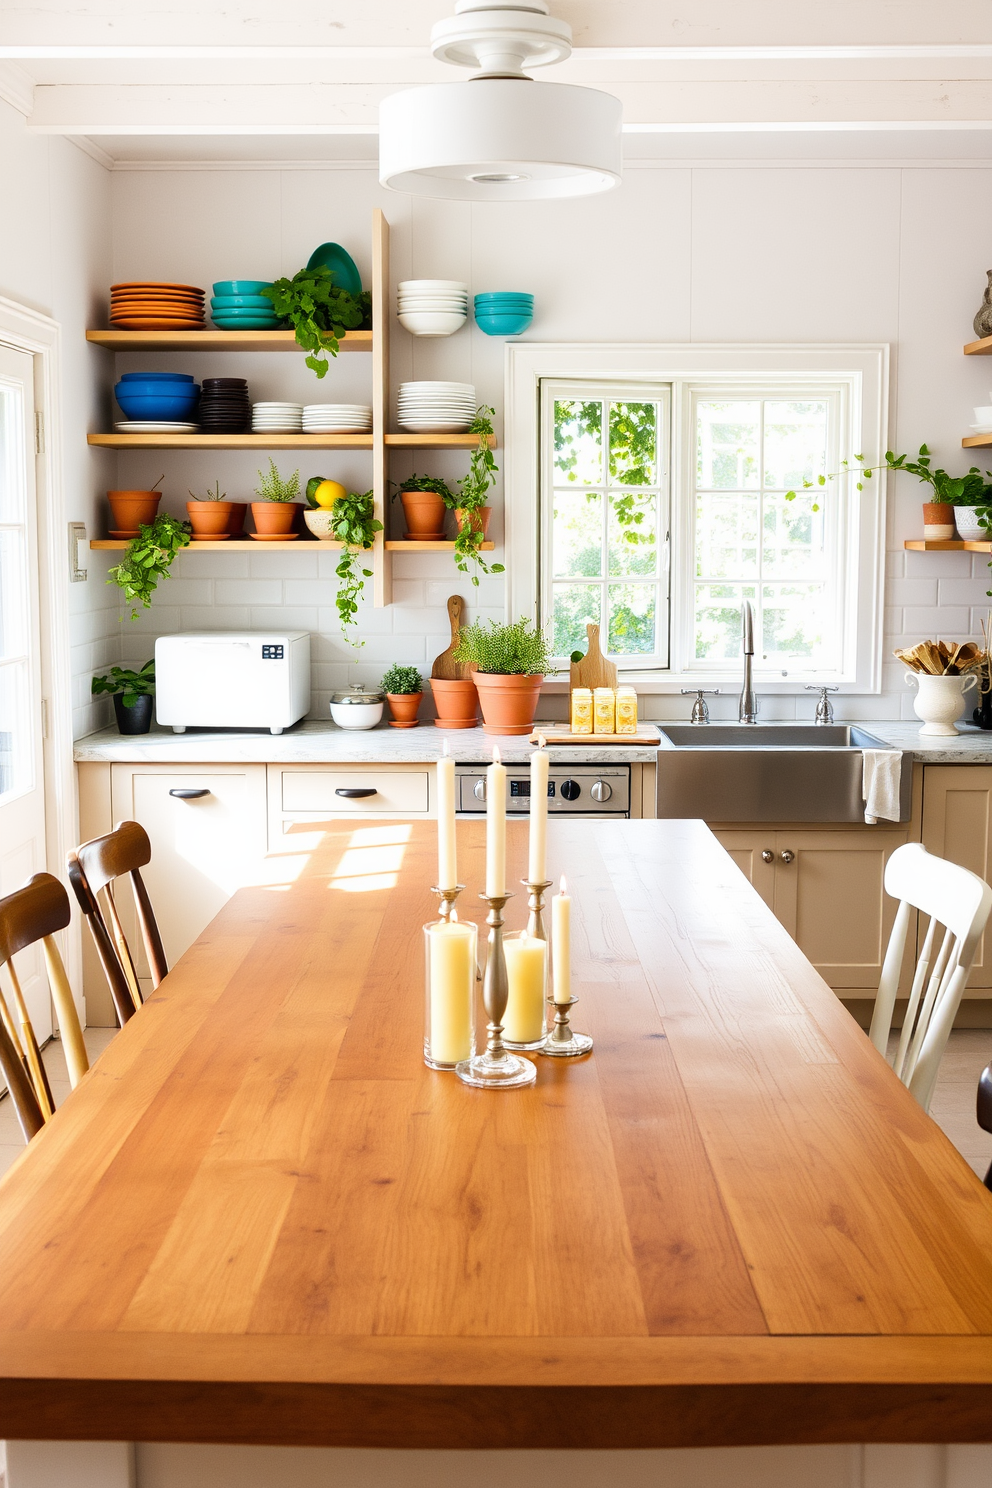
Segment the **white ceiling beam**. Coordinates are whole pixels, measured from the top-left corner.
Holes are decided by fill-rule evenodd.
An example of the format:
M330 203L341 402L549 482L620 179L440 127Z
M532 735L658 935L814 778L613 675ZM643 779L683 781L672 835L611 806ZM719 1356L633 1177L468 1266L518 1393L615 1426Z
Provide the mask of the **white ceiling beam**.
M720 128L868 129L929 128L983 129L992 127L992 84L985 80L942 81L876 80L803 82L791 80L666 82L662 84L625 82L608 87L623 102L625 129L630 132ZM392 85L319 84L264 86L37 86L28 127L35 132L70 135L296 134L375 133L379 101L396 88Z
M429 46L239 45L11 45L0 41L0 58L12 61L74 61L78 62L179 61L287 62L304 61L338 64L397 62L418 63L431 57ZM962 44L796 45L573 46L572 57L581 62L687 63L692 62L891 61L944 62L958 60L992 58L992 42Z

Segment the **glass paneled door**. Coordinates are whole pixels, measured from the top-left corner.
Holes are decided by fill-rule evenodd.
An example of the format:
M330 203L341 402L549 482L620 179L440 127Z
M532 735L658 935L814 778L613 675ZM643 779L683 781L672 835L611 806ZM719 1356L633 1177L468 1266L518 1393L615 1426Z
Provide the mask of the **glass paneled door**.
M46 867L37 526L35 468L35 418L32 356L0 345L0 894L7 894ZM18 956L18 974L39 1043L50 1036L52 1031L50 1003L40 950L34 948ZM9 985L4 990L10 1007Z

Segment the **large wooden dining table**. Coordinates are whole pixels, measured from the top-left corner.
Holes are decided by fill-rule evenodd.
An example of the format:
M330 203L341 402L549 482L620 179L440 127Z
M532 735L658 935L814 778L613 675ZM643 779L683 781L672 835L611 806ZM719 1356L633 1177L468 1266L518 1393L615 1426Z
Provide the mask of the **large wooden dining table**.
M992 1441L992 1196L902 1086L701 822L551 823L549 878L566 872L573 905L574 1025L596 1039L585 1060L537 1059L536 1085L512 1091L477 1091L423 1065L423 923L434 917L435 828L429 822L333 822L269 865L271 882L238 892L103 1055L0 1186L0 1436L54 1439L316 1444L373 1447L659 1447L727 1444ZM459 822L462 917L482 920L483 826ZM508 825L512 882L525 871L526 824ZM525 923L524 892L507 906L508 925Z

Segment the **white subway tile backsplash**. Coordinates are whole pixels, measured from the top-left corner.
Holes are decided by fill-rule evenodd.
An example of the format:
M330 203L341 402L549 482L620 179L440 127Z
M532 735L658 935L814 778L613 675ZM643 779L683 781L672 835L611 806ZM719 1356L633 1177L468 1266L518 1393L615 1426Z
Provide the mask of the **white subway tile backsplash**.
M177 577L171 571L168 579L163 581L163 585L167 586L167 598L170 605L183 607L187 605L211 605L214 597L214 580L200 577L195 578Z
M885 591L886 603L894 607L904 605L932 606L938 603L938 583L950 585L969 581L963 580L949 580L939 581L935 578L894 578L887 583Z
M393 604L406 607L421 607L428 604L445 606L448 595L438 597L431 592L439 587L431 583L427 585L421 580L393 578Z
M294 551L275 553L265 552L260 544L259 551L244 556L249 559L250 575L253 579L265 579L280 578L290 581L313 579L318 576L320 554Z
M941 606L979 605L988 602L987 592L992 586L992 574L981 578L959 579L941 579L938 585L938 601Z
M228 551L224 545L211 545L199 543L195 555L181 553L174 562L171 574L182 578L227 579L247 578L249 574L249 553Z
M283 586L280 580L263 580L250 578L245 580L215 580L214 600L217 605L239 604L248 606L277 605L283 603Z
M966 578L971 576L971 555L963 551L942 552L936 551L926 552L909 550L904 553L906 577L957 577Z
M283 595L285 603L295 606L326 606L333 603L337 580L332 581L325 578L319 578L315 576L296 579L287 579L283 581Z
M243 631L251 629L249 606L228 605L220 606L199 606L183 607L181 630L185 632L206 631Z
M957 606L917 607L906 607L904 611L904 630L909 633L918 632L921 638L936 638L954 636L962 639L970 627L970 611L965 605Z
M254 631L269 631L300 630L312 633L317 627L317 606L297 606L280 604L252 606L250 610L250 629Z
M888 551L885 556L885 573L887 577L898 578L903 576L905 572L905 560L906 554L903 549Z
M354 664L364 668L373 667L380 662L387 664L393 663L417 665L423 662L426 654L423 637L393 635L389 636L368 635Z
M369 604L360 606L355 625L348 629L355 632L355 638L360 640L363 636L380 635L388 635L392 633L392 615L391 606L378 609ZM348 643L342 639L340 623L336 609L327 604L318 610L318 628L340 644L348 648Z

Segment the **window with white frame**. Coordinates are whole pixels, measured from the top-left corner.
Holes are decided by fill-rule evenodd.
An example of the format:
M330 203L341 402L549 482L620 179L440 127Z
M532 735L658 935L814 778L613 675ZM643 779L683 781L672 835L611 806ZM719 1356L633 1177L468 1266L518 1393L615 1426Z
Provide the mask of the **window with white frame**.
M538 619L548 628L559 663L585 644L586 623L599 623L604 647L626 673L648 673L707 684L741 664L741 602L749 599L755 610L756 672L777 683L784 679L872 684L877 672L875 636L880 588L877 554L863 540L879 527L880 506L874 490L862 501L842 479L821 487L817 478L842 467L861 408L861 376L831 374L811 372L808 355L793 375L741 376L742 351L734 350L732 375L639 380L579 377L538 377L540 500L534 576ZM866 347L866 366L875 358L883 387L884 356ZM570 355L596 359L596 348L567 348ZM511 471L509 516L514 525Z

